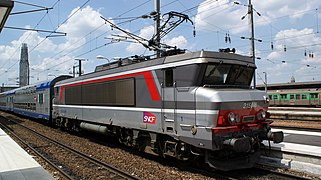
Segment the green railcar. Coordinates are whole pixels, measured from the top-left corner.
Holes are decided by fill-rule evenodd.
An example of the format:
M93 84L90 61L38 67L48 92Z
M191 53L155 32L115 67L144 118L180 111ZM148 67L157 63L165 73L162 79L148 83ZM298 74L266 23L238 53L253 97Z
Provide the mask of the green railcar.
M268 92L268 93L270 100L270 106L319 106L321 103L321 92L317 91L281 91L277 92L273 91L275 92Z

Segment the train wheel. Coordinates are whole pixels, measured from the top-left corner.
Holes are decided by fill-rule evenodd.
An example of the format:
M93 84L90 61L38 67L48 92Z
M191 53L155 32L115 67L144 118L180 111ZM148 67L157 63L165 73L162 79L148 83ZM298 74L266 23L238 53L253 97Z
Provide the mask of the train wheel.
M145 133L139 133L138 138L136 140L136 147L137 147L139 151L145 151L146 146L150 145L150 141L151 139L149 135Z

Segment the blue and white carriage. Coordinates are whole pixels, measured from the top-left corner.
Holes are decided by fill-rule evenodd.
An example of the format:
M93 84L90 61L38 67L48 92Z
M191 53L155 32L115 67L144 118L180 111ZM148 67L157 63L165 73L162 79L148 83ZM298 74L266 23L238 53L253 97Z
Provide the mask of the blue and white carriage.
M6 92L0 93L0 110L8 111L25 116L36 119L43 120L48 123L51 123L52 117L51 119L52 112L51 114L52 106L52 100L54 92L53 91L53 87L56 82L71 77L69 76L60 76L54 79L35 84L22 87Z

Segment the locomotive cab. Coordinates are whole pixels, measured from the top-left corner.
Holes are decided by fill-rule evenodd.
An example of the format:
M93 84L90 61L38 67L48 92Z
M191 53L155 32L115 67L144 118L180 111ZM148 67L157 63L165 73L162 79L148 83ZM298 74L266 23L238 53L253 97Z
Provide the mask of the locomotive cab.
M258 161L260 148L262 140L271 140L275 143L283 142L283 132L276 132L272 133L269 125L273 121L267 121L268 97L265 92L252 89L250 86L255 68L255 64L248 62L247 63L230 60L220 60L217 62L208 63L203 78L202 87L198 88L196 94L196 109L205 108L211 110L216 110L216 112L203 116L196 113L197 120L195 126L202 126L206 129L211 126L211 136L208 132L202 131L200 136L208 137L210 141L208 145L210 150L205 152L205 159L210 166L223 170L246 168L252 167ZM205 147L207 142L201 144Z
M164 69L162 74L164 78L160 80L161 86L162 109L161 114L162 122L161 126L165 134L173 137L174 139L164 141L163 151L167 154L171 153L177 156L185 156L184 151L189 148L192 154L197 154L204 157L206 162L211 166L217 169L228 170L246 168L252 167L258 160L260 154L259 151L263 140L273 140L273 142L278 143L283 141L283 132L277 132L272 133L269 125L273 121L266 121L269 99L265 92L253 89L250 87L255 67L255 65L249 57L241 56L236 54L207 52L202 51L198 56L192 56L194 59L194 64L173 67ZM164 61L170 62L173 61L171 57ZM175 142L175 139L179 139L179 142ZM176 150L180 148L185 150Z

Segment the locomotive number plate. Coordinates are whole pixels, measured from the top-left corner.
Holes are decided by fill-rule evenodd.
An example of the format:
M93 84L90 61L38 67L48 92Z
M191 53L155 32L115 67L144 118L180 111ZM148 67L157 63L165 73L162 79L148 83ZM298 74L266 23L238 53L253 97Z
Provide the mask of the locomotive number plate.
M257 106L257 102L244 102L243 107L243 109L250 108L256 108Z

